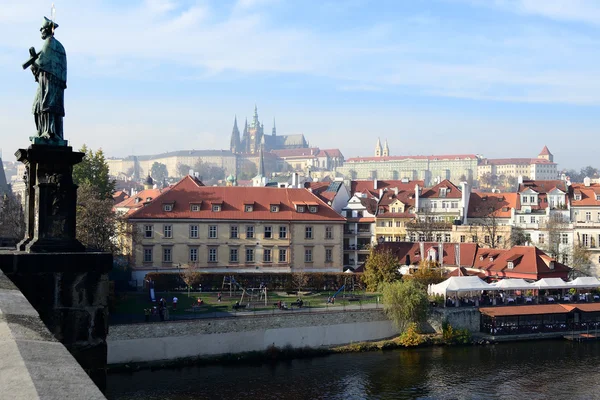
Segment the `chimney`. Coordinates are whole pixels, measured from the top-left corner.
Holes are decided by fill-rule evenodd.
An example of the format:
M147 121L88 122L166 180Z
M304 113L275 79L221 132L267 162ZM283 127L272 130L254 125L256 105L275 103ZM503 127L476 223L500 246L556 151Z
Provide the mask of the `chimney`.
M591 183L591 179L590 178L586 176L583 181L584 182L584 186L586 187L590 187Z
M443 243L439 243L438 246L439 251L437 252L439 253L438 256L439 260L438 260L440 267L443 267L443 251L444 253Z
M383 196L383 189L379 189L379 197L380 201Z
M292 186L293 188L297 188L299 185L298 173L296 172L295 171L292 175Z
M424 249L424 242L420 241L419 243L420 259L421 260L425 260L427 259L426 256Z
M190 169L188 173L190 176L195 176L194 171L193 169Z
M419 188L418 184L416 185L415 186L415 209L417 213L419 210L419 194L420 196Z
M374 190L377 190L378 186L377 178L374 178L373 186Z
M395 195L397 196L399 192L399 191L398 187L395 187L394 190Z
M521 175L519 175L518 180L518 184L523 184L523 176Z
M461 209L462 215L462 221L463 225L467 225L467 219L468 209L470 197L470 188L467 182L462 182L460 183L461 187L461 191L462 211Z

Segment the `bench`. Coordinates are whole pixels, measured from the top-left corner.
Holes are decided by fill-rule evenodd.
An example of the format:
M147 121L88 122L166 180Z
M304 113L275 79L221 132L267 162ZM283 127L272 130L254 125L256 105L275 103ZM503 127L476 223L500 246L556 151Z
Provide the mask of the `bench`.
M303 306L304 302L302 301L296 301L291 303L291 306L295 306L299 308L301 308Z
M245 304L234 304L232 307L232 309L237 310L241 308L245 308L248 306Z

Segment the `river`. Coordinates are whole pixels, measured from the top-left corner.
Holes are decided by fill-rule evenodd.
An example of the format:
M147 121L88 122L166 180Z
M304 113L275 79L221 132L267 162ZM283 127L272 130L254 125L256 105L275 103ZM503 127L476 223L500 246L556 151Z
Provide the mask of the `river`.
M130 373L109 374L107 396L109 400L141 400L242 399L246 400L293 399L546 399L589 399L600 398L600 389L595 385L600 379L600 342L573 343L565 340L519 342L484 346L436 347L379 352L342 354L270 364L191 367L151 371L147 370Z

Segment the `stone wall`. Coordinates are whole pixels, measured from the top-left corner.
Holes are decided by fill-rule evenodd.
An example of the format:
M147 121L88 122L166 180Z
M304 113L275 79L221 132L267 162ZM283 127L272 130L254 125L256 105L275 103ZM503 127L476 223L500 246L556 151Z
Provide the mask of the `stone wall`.
M442 333L442 322L447 321L454 329L466 329L473 333L479 332L480 326L480 313L478 308L433 308L426 323L423 327L423 331L433 333L433 332Z
M270 346L315 347L339 345L361 341L378 340L394 336L398 332L380 310L303 313L197 320L112 326L108 339L108 364L169 360L180 358L266 350Z
M101 392L67 350L44 325L37 312L13 283L0 270L0 398L36 400L37 399L105 399Z

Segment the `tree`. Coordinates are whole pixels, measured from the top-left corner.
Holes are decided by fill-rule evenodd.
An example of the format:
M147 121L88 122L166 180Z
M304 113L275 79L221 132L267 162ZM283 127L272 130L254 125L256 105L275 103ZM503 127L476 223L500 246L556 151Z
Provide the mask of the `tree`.
M418 241L433 241L436 233L442 231L450 232L451 226L446 222L436 221L434 214L429 206L425 206L419 210L418 215L411 221L406 224L406 231L411 236L415 236Z
M247 160L246 160L240 164L238 179L241 180L247 180L251 179L256 176L258 172L257 168L255 164Z
M166 165L161 163L155 162L152 165L150 174L156 183L156 182L160 182L162 183L168 176L168 171Z
M176 167L176 170L179 177L184 177L190 173L188 172L192 169L189 165L181 163L178 163Z
M403 280L413 280L426 287L430 284L435 284L439 283L444 280L443 275L443 270L436 261L422 260L419 264L419 268L409 275L404 275Z
M102 149L98 149L95 153L85 145L79 150L85 154L82 162L73 166L73 182L78 185L86 185L92 187L95 193L102 199L111 198L115 190L115 186L116 182L109 177L109 168L104 156Z
M587 166L587 167L582 168L580 173L581 175L581 180L586 177L593 178L597 175L598 175L598 170L595 168L591 166Z
M504 232L498 216L501 211L502 204L499 204L498 208L490 207L485 214L473 220L472 224L480 229L482 235L477 235L479 244L494 249L498 248L500 245L501 235L498 233Z
M224 179L225 177L225 169L216 165L200 161L196 163L193 169L199 174L203 182L212 182Z
M13 242L17 242L24 238L25 232L25 219L20 196L16 195L9 191L3 195L0 207L0 239L5 239Z
M527 241L527 237L523 229L524 228L516 227L512 227L510 238L510 242L511 246L519 246L524 245Z
M76 228L77 239L88 249L96 251L105 251L113 253L118 253L117 236L117 227L118 219L116 215L113 211L113 199L104 197L92 186L88 183L85 183L78 188L76 216L77 223Z
M364 266L364 272L362 278L369 291L375 291L384 283L388 283L396 280L400 278L400 275L398 271L398 261L390 249L379 249L375 247L372 247L368 257Z
M425 321L429 310L429 302L427 294L424 287L415 280L409 280L407 281L398 281L385 284L383 288L383 299L384 311L401 333L409 326L414 323L418 326Z
M307 274L303 268L301 268L292 273L292 282L294 286L297 290L298 291L298 295L300 295L300 291L307 285L309 278L308 274Z
M588 276L592 275L592 263L590 259L591 253L588 249L580 244L574 246L572 253L572 261L570 266L572 269L572 273L578 275Z
M548 218L541 228L548 233L548 238L547 243L541 245L542 248L553 258L558 261L562 261L565 256L569 256L567 245L562 243L562 234L569 230L569 220L567 217L560 213L555 212L550 214Z
M199 282L201 275L197 262L193 264L189 265L180 273L181 278L185 283L188 289L188 298L190 295L190 290L195 284Z

